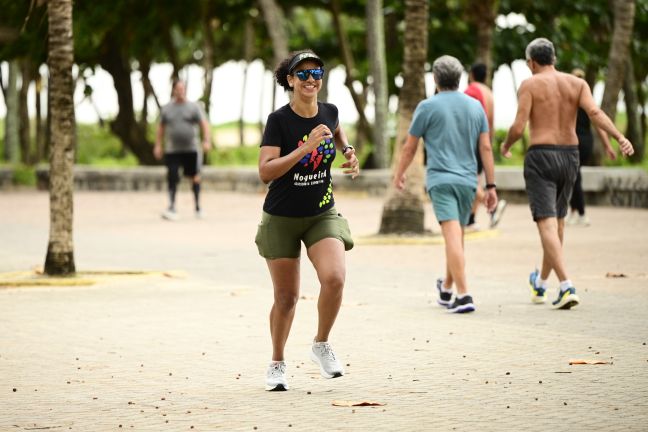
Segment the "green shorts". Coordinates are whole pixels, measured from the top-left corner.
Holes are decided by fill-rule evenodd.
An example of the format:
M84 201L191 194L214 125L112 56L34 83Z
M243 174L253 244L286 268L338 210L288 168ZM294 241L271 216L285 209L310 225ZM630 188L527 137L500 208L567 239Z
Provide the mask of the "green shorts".
M476 188L463 185L451 184L443 184L434 186L429 189L429 195L432 201L434 212L438 222L442 222L450 220L458 220L461 226L466 226L469 220L473 202L475 197Z
M299 258L302 240L307 249L317 242L325 238L338 238L344 245L346 251L350 250L354 245L347 220L333 208L321 214L309 217L292 217L276 216L263 212L261 223L259 224L255 240L260 255L266 259L289 258Z

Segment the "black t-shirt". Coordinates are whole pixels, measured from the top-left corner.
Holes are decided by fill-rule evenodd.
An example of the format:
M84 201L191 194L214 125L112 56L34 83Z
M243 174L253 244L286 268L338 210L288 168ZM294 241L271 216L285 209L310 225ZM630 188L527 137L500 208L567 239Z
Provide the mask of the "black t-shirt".
M331 175L331 166L336 154L335 144L332 138L321 142L317 149L303 158L284 175L272 181L262 209L267 213L278 216L299 217L314 216L332 208L334 204ZM273 112L268 117L262 140L261 146L276 146L281 148L279 156L285 156L307 141L309 133L319 124L325 124L333 133L338 125L338 108L331 104L318 102L318 112L313 118L304 118L296 114L288 104Z

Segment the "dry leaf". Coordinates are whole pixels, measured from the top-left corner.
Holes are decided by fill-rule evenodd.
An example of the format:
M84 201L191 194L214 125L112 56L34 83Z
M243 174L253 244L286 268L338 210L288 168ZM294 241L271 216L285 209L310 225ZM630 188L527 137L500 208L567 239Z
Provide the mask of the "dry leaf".
M622 273L607 272L606 274L606 278L626 278L627 276L626 274Z
M592 360L576 359L573 359L569 360L569 365L575 365L586 364L590 365L607 364L611 364L611 362L599 360Z
M380 402L372 401L357 401L339 400L335 400L331 402L333 406L349 407L356 406L383 406L387 404L385 404Z

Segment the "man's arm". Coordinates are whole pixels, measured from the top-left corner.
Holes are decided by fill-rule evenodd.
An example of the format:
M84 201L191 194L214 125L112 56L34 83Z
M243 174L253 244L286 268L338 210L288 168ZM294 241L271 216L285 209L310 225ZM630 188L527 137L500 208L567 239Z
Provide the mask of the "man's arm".
M487 132L484 132L479 135L479 151L482 162L486 180L486 194L484 198L485 204L489 212L491 212L495 210L498 201L495 187L494 160L492 150L491 142Z
M402 148L399 164L394 176L393 183L394 187L399 190L403 190L405 186L405 172L413 160L415 156L420 137L418 137L408 134L405 142Z
M153 150L154 156L154 157L159 160L163 157L162 143L164 136L165 130L164 125L160 122L157 129L155 145Z
M212 145L211 144L211 140L210 127L208 122L206 118L202 118L200 122L201 130L202 130L203 148L204 151L207 152L211 149Z
M586 112L590 119L597 129L601 129L615 138L619 144L619 147L623 155L632 155L634 151L632 144L616 127L610 118L598 107L593 98L588 85L584 80L580 80L581 87L580 91L579 106Z
M501 148L501 154L508 158L511 157L510 149L513 144L521 138L529 118L532 107L532 95L527 81L524 81L521 85L518 94L518 107L515 120L508 132L505 140Z
M612 148L608 134L604 130L600 128L595 126L595 129L603 145L606 156L612 160L616 160L616 151Z

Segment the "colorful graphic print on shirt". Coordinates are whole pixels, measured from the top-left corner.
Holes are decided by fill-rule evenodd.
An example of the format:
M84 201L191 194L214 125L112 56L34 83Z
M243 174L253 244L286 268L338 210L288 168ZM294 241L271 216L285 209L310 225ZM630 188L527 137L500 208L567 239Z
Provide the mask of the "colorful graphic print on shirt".
M304 156L299 163L306 167L312 164L312 171L315 171L323 161L326 165L335 156L335 147L333 141L327 138L327 139L321 141L318 147L311 152L311 153ZM304 135L302 139L298 143L298 147L304 145L308 138L308 135Z
M334 142L330 139L326 139L321 141L317 148L310 153L304 156L298 164L306 168L311 166L314 173L321 164L328 165L334 158L336 153ZM313 175L296 176L295 179L301 181L294 186L311 185L323 182L327 172L326 168L322 165L323 171ZM320 208L330 203L333 189L332 182L329 178L329 183L324 194L319 203ZM298 147L304 145L308 139L308 135L304 135L302 139L298 143Z

